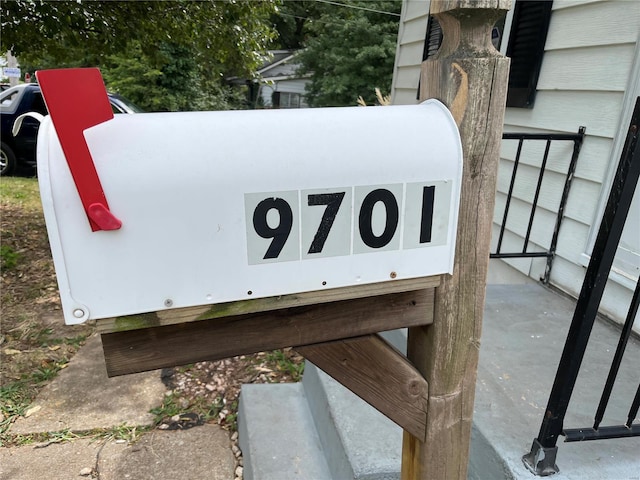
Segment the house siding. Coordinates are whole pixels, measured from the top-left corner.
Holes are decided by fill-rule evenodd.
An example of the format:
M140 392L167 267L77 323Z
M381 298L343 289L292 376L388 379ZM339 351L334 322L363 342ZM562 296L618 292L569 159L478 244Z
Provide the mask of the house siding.
M300 66L296 60L296 52L292 50L276 50L271 52L271 60L258 71L260 77L258 96L258 104L264 107L269 108L273 106L273 92L296 94L300 95L299 104L300 107L307 107L306 101L304 97L306 93L306 86L309 80L309 76L300 76L296 73Z
M585 271L585 260L590 232L599 224L598 209L602 195L608 194L604 185L610 165L617 164L618 159L613 157L613 148L633 67L640 27L640 3L620 1L596 2L570 2L555 0L533 109L506 108L504 131L534 131L575 132L584 125L587 133L579 158L558 241L556 256L551 274L551 283L575 297L579 294ZM527 167L517 175L521 186L515 191L507 225L508 233L502 247L522 244L530 207L538 169L534 166L542 156L540 152L523 151L522 163ZM553 225L566 167L558 159L563 156L568 160L570 154L551 157L531 235L531 248L542 250L549 242L549 227ZM623 321L632 292L620 284L610 281L600 310L618 321ZM503 176L510 176L514 158L513 145L502 149L497 197L497 212L504 204L508 187ZM544 261L519 259L506 262L534 279L544 274ZM499 213L495 221L502 221Z
M601 199L608 194L607 176L620 159L615 147L620 128L626 128L629 118L621 118L625 107L625 96L638 65L638 44L640 32L640 1L555 0L533 109L506 108L504 131L537 133L556 132L576 133L581 125L586 127L586 135L579 158L558 240L557 253L551 274L551 283L575 297L579 294L584 276L590 237L599 224ZM415 103L428 13L428 2L409 1L404 4L397 52L392 95L393 104ZM502 243L502 251L518 251L522 249L545 142L525 142L521 157L518 178ZM573 146L572 142L553 142L530 238L529 250L546 250L552 236L558 204ZM496 199L492 248L496 247L518 142L506 140L502 143ZM623 321L632 292L627 286L610 281L600 310L618 321ZM504 260L526 275L538 279L545 273L545 259L525 259ZM635 330L640 331L640 320L636 320Z
M261 85L260 90L260 95L265 106L272 106L272 98L273 92L279 92L298 93L303 97L301 100L306 107L306 102L304 101L305 87L308 80L306 79L282 79Z
M426 0L405 0L402 7L392 87L391 102L395 105L418 104L417 95L424 44L430 1Z

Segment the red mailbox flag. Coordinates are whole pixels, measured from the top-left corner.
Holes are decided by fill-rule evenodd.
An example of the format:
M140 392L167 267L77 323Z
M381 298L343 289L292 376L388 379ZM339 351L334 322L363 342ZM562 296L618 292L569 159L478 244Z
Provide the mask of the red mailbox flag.
M123 223L111 213L92 158L83 134L84 130L104 122L113 118L113 114L99 68L76 68L72 69L44 70L35 73L41 87L42 93L81 200L93 231L102 230L118 230Z

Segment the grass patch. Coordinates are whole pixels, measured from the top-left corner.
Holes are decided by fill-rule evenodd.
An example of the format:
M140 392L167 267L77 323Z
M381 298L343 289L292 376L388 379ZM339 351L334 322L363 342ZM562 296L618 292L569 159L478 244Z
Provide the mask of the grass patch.
M54 378L61 369L66 367L68 360L64 359L57 362L46 362L29 374L25 374L21 379L0 386L0 446L5 445L7 443L13 443L10 439L12 436L7 433L11 425L18 417L26 415L37 394L44 384Z
M62 362L48 363L39 367L31 374L32 378L35 383L43 383L53 379L62 368L65 368L69 361L63 360Z
M37 392L33 387L29 381L25 379L7 384L0 387L0 446L4 446L15 443L7 433L12 423L20 416L24 416L29 406L32 402Z
M179 403L179 397L173 393L169 395L165 395L163 399L163 403L159 406L151 409L150 412L155 416L154 421L155 425L161 423L164 419L172 417L181 413L182 409Z
M176 393L172 393L163 397L163 403L159 406L150 410L150 413L154 415L154 424L159 425L164 422L168 421L173 417L179 416L187 412L198 414L202 420L206 422L217 418L224 409L223 401L219 398L215 398L212 402L203 396L199 396L191 398L185 398Z
M150 431L152 427L129 426L129 425L125 424L105 430L99 430L92 432L95 437L108 441L115 440L123 440L131 444L138 440L139 436L144 433Z
M266 353L267 364L277 371L290 377L292 382L297 382L301 381L304 370L304 361L290 349L286 349L282 350L276 350Z
M2 270L13 269L17 266L20 256L11 246L7 245L0 245L0 267Z
M72 347L77 350L80 346L84 344L87 338L87 334L81 334L73 337L55 338L47 339L41 346L48 346L67 345Z
M237 431L237 424L238 406L238 402L234 401L230 406L225 416L225 422L228 426L231 431Z
M29 390L29 386L27 380L13 382L5 386L0 387L0 411L4 419L0 423L0 433L2 433L2 428L10 423L14 417L23 415L33 399Z
M40 199L39 187L37 178L9 177L2 177L0 180L0 199L3 204L18 206L31 211L42 211Z
M20 446L31 445L35 448L43 448L52 444L70 442L77 439L86 438L98 441L123 441L129 444L135 443L139 439L141 435L151 430L153 427L139 426L131 426L124 424L108 429L95 429L83 431L74 431L67 429L61 431L36 433L30 434L5 434L0 440L0 446Z

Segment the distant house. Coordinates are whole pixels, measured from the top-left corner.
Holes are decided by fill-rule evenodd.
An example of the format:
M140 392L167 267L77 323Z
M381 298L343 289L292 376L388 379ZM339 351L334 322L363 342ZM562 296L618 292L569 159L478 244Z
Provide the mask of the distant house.
M581 125L586 127L586 135L579 158L559 235L557 251L550 277L550 283L576 297L579 293L617 165L634 104L640 92L640 1L555 0L551 2L514 0L505 22L494 30L494 41L502 53L513 58L504 126L504 132L576 133ZM429 13L430 0L403 0L392 88L392 104L416 104L421 62L437 51L438 31L431 25ZM636 191L634 203L630 212L601 307L602 312L619 322L623 322L640 270L640 191ZM544 246L556 214L554 198L560 196L563 186L561 171L568 155L553 151L545 172L545 181L530 238L531 244ZM505 233L505 242L522 246L528 215L535 183L525 179L535 178L536 163L525 154L523 158L525 185L515 191L511 206L513 214ZM497 190L494 238L505 202L514 161L515 148L503 141ZM491 261L504 262L524 274L537 280L545 270L544 260L532 258ZM537 21L542 36L527 45L524 54L510 47L528 31L524 19ZM636 317L635 330L640 332L640 318Z
M303 108L308 106L305 100L305 87L309 77L300 77L297 73L299 65L296 61L297 50L276 50L270 52L271 58L267 63L263 64L257 72L261 77L257 85L257 90L254 94L255 108Z

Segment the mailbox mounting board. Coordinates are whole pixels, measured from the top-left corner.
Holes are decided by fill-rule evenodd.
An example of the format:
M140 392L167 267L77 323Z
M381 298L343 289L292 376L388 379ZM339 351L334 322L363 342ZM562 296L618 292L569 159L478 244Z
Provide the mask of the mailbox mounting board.
M51 121L47 118L40 128L38 143L38 169L42 200L67 323L162 310L421 277L452 272L463 155L458 132L450 113L441 103L432 100L416 106L364 107L258 111L164 113L120 115L83 132L112 212L123 222L119 230L95 231L91 229Z

